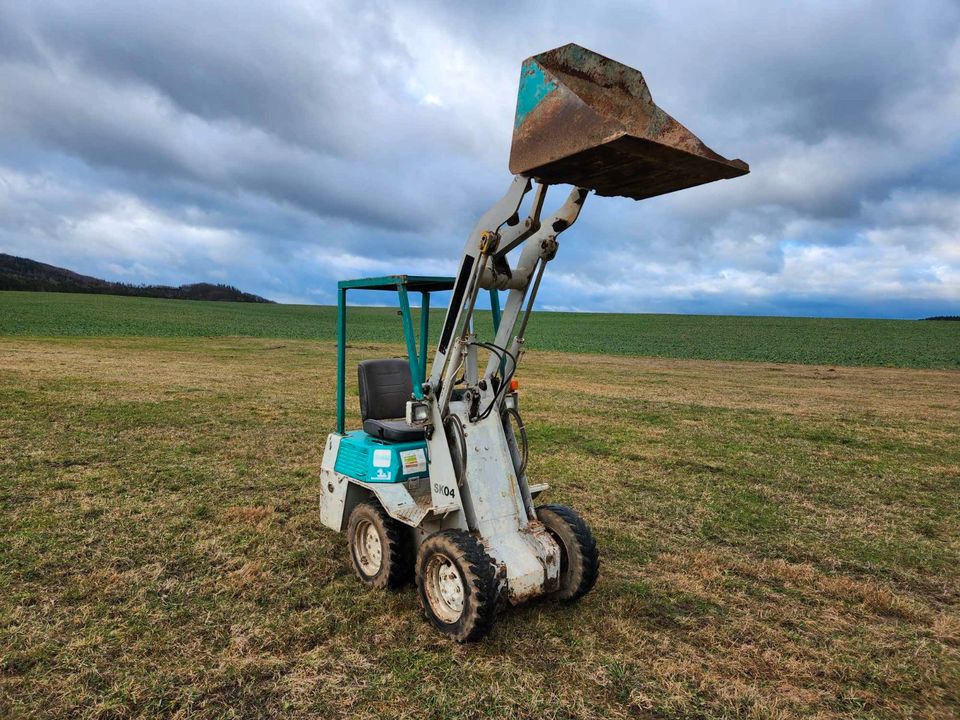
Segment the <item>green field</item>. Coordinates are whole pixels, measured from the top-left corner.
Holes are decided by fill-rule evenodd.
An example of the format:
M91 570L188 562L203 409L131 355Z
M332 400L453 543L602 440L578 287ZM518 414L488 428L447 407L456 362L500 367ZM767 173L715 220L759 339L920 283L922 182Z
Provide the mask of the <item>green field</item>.
M844 366L883 366L928 368L960 368L960 323L909 321L720 316L540 313L532 320L526 347L533 349L639 356L818 364ZM323 306L273 305L205 302L72 294L0 292L0 335L35 336L110 336L201 337L236 336L318 340L336 339L335 308ZM402 338L397 311L384 308L351 308L351 342L397 342ZM443 317L443 309L430 314L434 338Z
M595 590L573 606L541 601L503 611L486 641L461 647L446 640L423 620L413 588L389 593L365 589L352 574L344 538L320 524L318 474L325 436L334 426L335 345L333 309L32 293L0 293L0 716L3 720L160 718L367 719L391 718L608 719L956 718L960 716L960 323L714 317L539 314L519 376L521 407L531 443L529 477L552 485L542 500L573 505L592 525L601 551L601 574ZM402 353L395 310L356 308L348 363ZM352 371L347 400L348 427L359 426L358 400Z
M957 718L960 706L960 373L955 371L828 367L531 352L521 374L521 404L532 444L530 477L553 485L544 501L574 505L592 524L603 555L596 590L572 607L540 602L502 612L490 637L479 645L455 646L422 619L413 589L390 594L366 589L352 576L344 538L319 524L317 478L324 436L333 426L334 349L330 342L244 338L4 338L0 345L0 718L49 718L506 718ZM350 351L349 361L397 353L400 347L365 344ZM349 425L358 423L356 394L348 402Z

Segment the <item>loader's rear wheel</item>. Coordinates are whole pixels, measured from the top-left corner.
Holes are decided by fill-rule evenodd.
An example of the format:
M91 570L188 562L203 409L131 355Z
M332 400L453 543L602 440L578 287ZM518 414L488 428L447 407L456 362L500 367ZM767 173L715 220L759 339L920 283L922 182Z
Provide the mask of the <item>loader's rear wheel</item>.
M418 555L416 579L420 603L428 620L439 630L459 642L476 641L488 633L492 626L496 611L497 588L494 564L478 540L464 530L448 530L433 534L421 544Z
M599 571L599 555L595 540L588 525L578 513L566 506L558 504L542 505L536 509L538 518L557 542L561 549L560 568L560 587L549 596L559 601L570 602L577 600L592 589L598 577Z
M398 589L408 581L413 567L408 549L407 527L389 516L377 503L365 502L357 505L351 513L348 523L347 534L351 560L355 571L362 582L369 586L382 589Z

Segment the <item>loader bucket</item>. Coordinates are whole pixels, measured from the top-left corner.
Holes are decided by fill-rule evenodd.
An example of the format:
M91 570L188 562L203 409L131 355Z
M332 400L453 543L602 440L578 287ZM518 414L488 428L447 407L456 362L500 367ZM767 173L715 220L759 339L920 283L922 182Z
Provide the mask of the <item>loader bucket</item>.
M749 166L741 160L728 160L708 148L692 133L656 105L640 72L575 44L569 44L526 59L522 66L510 160L510 171L549 184L569 184L594 190L601 196L625 196L638 200L722 179L737 177L749 173Z

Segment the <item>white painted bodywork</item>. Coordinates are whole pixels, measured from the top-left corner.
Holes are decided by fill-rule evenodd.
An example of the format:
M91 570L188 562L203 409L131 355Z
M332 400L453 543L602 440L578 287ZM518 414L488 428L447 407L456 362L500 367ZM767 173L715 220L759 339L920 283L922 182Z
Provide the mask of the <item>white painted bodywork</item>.
M321 487L320 518L323 524L339 532L346 527L346 519L344 509L346 496L349 484L349 479L342 475L337 474L334 469L339 448L341 436L335 433L328 435L320 470Z
M557 235L575 222L588 191L575 188L561 207L541 222L546 185L538 185L527 219L521 221L516 212L532 185L530 180L517 175L503 198L482 217L467 240L428 381L415 389L418 401L429 406L428 436L429 487L416 486L411 482L391 484L365 483L340 475L334 469L340 440L338 435L329 436L322 465L321 521L341 532L355 504L372 495L390 516L417 529L414 535L416 543L442 529L459 528L475 534L496 564L501 593L514 604L558 589L561 551L557 543L537 519L532 497L546 486L528 486L513 431L503 412L506 387L499 395L493 388L508 384L522 355L523 335L545 266L557 254ZM482 288L510 290L495 340L498 356L491 354L482 377L478 351L492 348L475 337L472 318L478 293ZM459 482L444 423L452 414L461 419L466 447L466 470ZM517 264L509 268L507 253L523 245Z
M440 529L459 528L475 531L498 566L501 590L515 604L555 589L559 580L560 556L558 545L538 521L531 518L522 495L502 424L498 414L492 414L485 420L465 425L469 458L463 487L458 487L444 436L436 433L428 443L430 478L399 483L365 483L334 471L341 437L335 433L328 436L321 467L320 517L323 524L339 532L344 531L350 513L357 502L367 496L374 496L390 516L412 527L422 529L414 536L419 541ZM436 492L436 486L454 488L455 504L451 503L451 496ZM532 488L537 494L548 487L542 483ZM463 410L460 403L452 403L451 411ZM437 508L434 499L439 494L444 503ZM447 463L434 461L445 455ZM351 498L351 485L356 495Z
M544 530L524 501L499 413L494 412L484 420L469 423L463 403L454 401L450 405L450 412L459 414L464 422L468 458L463 486L460 491L465 526L478 534L488 552L500 567L508 599L515 603L539 595L556 587L559 578L560 554L557 544ZM431 458L449 452L445 435L435 432L428 444ZM492 391L481 398L481 405L492 400ZM433 482L433 468L431 464L431 482Z

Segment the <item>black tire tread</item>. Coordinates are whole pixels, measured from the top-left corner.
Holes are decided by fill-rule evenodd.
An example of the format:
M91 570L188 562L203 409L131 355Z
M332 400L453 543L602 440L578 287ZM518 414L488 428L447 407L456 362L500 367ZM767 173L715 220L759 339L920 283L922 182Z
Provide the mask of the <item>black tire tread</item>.
M376 522L380 524L383 537L387 540L383 545L383 555L387 571L379 574L371 580L362 574L354 561L352 549L350 550L351 562L357 575L364 584L380 589L399 590L408 583L413 572L413 562L409 550L408 527L402 523L389 516L377 501L364 501L356 505L352 511L348 525L348 533L349 543L353 541L353 521L361 507L373 513Z
M576 541L582 567L582 573L579 581L571 596L563 599L564 602L575 602L592 590L599 576L600 561L598 548L590 527L582 517L570 507L560 504L548 504L537 507L538 518L541 510L546 510L557 516L569 527Z
M425 540L421 546L417 564L416 580L419 598L426 617L438 629L461 643L477 641L487 635L492 628L495 619L498 594L495 565L481 543L472 535L463 529L450 529L436 533ZM452 555L457 562L469 588L468 600L465 604L465 614L453 625L442 623L430 610L423 584L423 569L426 553L431 551L435 545L453 547L444 547L445 554Z

